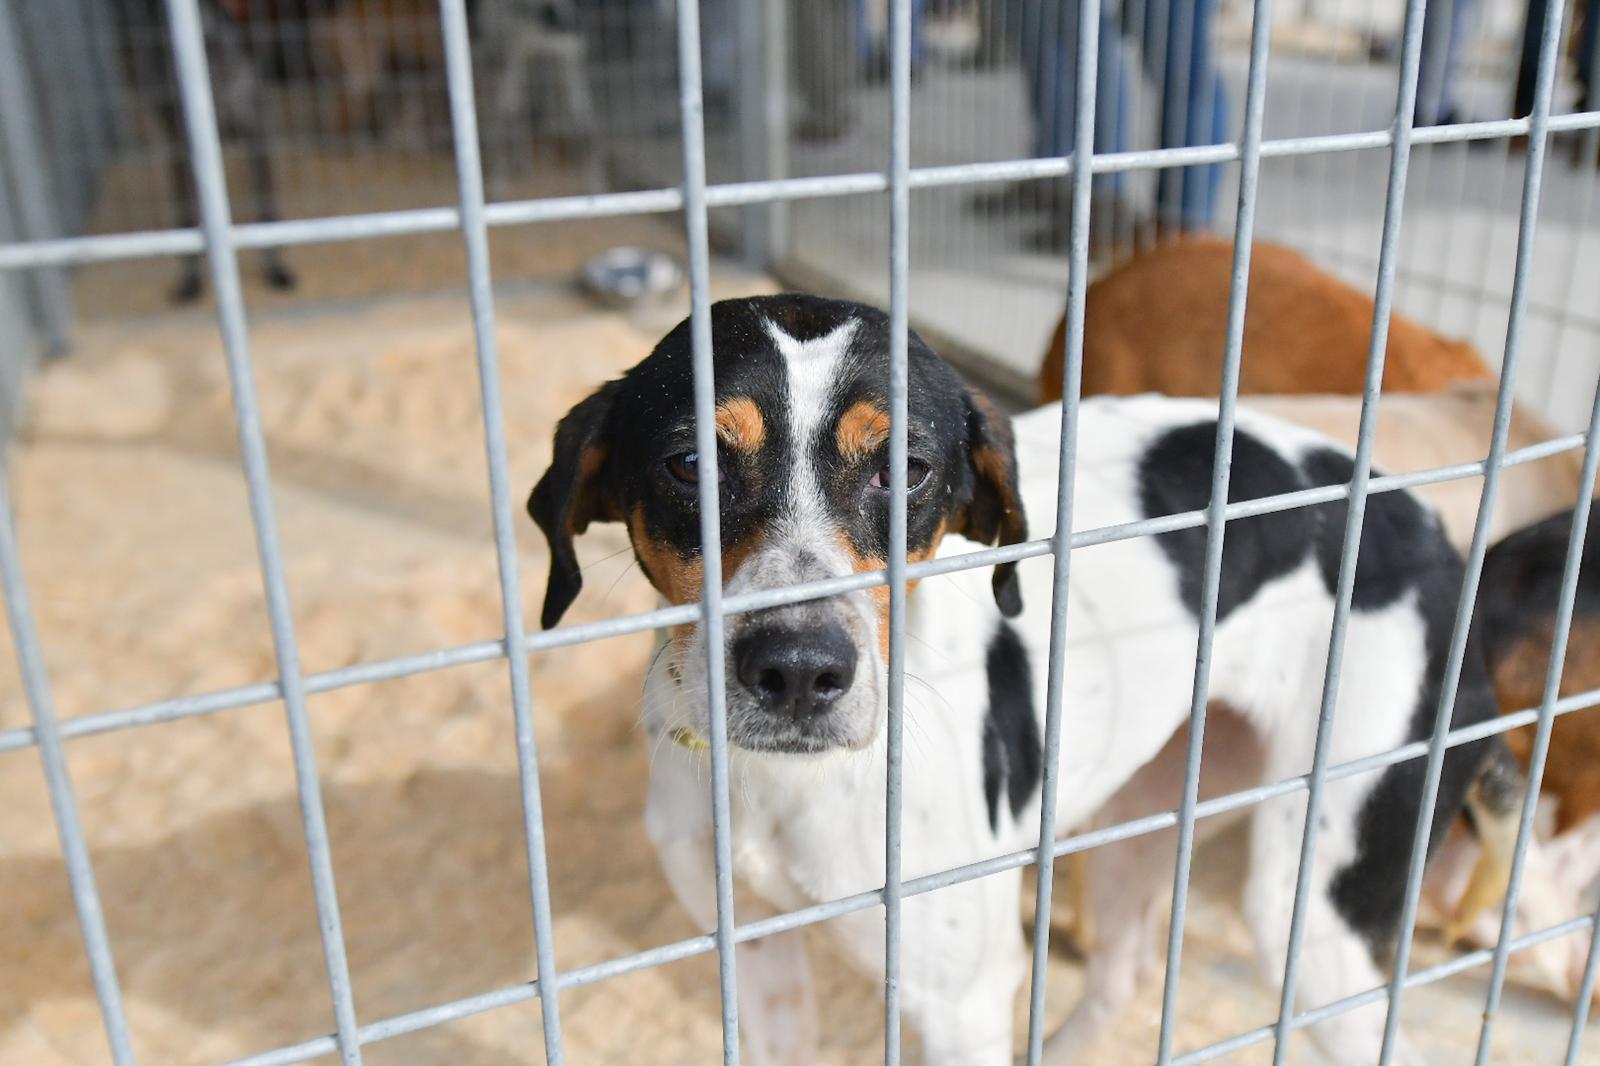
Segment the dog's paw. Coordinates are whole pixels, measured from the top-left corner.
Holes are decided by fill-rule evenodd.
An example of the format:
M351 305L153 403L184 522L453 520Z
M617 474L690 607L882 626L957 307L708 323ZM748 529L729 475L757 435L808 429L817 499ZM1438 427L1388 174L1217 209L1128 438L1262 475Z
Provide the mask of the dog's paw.
M278 263L268 264L262 273L267 286L278 291L285 291L294 289L297 284L297 278L288 268Z

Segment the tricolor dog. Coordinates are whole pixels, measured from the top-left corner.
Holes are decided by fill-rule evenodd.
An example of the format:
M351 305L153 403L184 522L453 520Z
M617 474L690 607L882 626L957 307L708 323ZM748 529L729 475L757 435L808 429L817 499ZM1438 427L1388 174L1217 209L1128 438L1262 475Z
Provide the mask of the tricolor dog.
M908 469L887 468L888 316L862 305L796 294L725 301L712 306L723 574L730 595L884 567L890 487L906 480L909 554L914 561L1047 534L1056 524L1059 406L1009 420L912 334L909 341ZM883 588L728 617L725 653L735 875L765 903L782 911L881 887L884 880L887 597ZM910 878L1031 846L1037 842L1052 562L1046 557L917 582L907 601L903 875ZM1206 532L1191 529L1088 547L1072 554L1056 825L1064 832L1107 818L1174 805L1195 664ZM1344 512L1342 503L1240 519L1228 525L1209 690L1213 705L1202 791L1212 793L1303 774L1310 762L1326 659ZM575 407L557 428L553 461L528 503L553 552L542 622L554 626L581 589L573 541L593 521L625 523L642 570L670 603L699 600L702 554L696 490L711 468L695 451L690 333L683 322L643 362ZM1462 567L1432 512L1397 491L1370 498L1330 750L1334 765L1426 736L1437 705ZM1418 759L1327 784L1296 1005L1304 1010L1381 984L1401 905L1424 764ZM901 1000L930 1063L951 1066L1011 1063L1014 999L1028 964L1019 920L1020 870L905 899ZM1214 452L1215 404L1141 396L1081 404L1074 526L1086 530L1205 507ZM712 827L707 796L705 650L700 626L676 627L647 672L643 722L655 748L646 823L676 894L703 929L715 925ZM1082 1003L1049 1044L1049 1062L1069 1062L1154 967L1171 886L1171 833L1091 853L1087 894L1097 935ZM800 932L739 946L740 1017L748 1062L810 1062L816 1022ZM1303 792L1238 813L1251 822L1243 907L1269 981L1282 974L1305 807ZM1241 412L1234 443L1231 498L1241 500L1349 480L1349 455L1313 433ZM1336 1063L1375 1062L1383 1024L1382 1006L1340 1014L1312 1031ZM1483 743L1452 748L1445 762L1434 826L1448 825L1497 751ZM873 908L825 925L862 972L882 974L883 917ZM1453 716L1459 726L1496 713L1481 658L1469 654Z

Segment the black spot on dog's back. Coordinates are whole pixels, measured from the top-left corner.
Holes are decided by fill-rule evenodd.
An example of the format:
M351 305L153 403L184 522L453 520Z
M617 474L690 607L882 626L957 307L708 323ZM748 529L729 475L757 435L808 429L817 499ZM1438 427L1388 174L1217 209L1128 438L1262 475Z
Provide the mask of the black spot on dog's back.
M1316 534L1317 517L1303 508L1229 521L1226 528L1218 603L1218 621L1252 598L1265 583L1289 573L1305 559ZM1149 448L1141 461L1139 475L1141 505L1146 518L1202 509L1209 505L1212 467L1215 459L1215 421L1205 421L1168 431ZM1228 497L1230 504L1290 492L1307 487L1299 471L1271 448L1243 430L1235 430ZM1178 570L1182 601L1197 618L1200 612L1207 530L1198 527L1159 535L1157 541Z
M1013 628L1002 620L988 647L986 661L990 705L984 722L983 745L984 788L991 829L998 831L999 804L1003 789L1013 817L1018 817L1039 785L1042 771L1042 754L1038 723L1034 710L1031 665L1026 650Z
M1436 520L1409 492L1391 491L1368 496L1352 594L1352 606L1359 610L1377 610L1391 605L1415 585L1419 572L1434 564L1442 533ZM1319 523L1316 545L1317 561L1329 593L1336 591L1348 504L1344 499L1315 507ZM1304 456L1301 466L1308 483L1313 486L1347 484L1354 475L1353 458L1334 449L1318 449Z
M1439 701L1464 566L1434 517L1410 494L1389 491L1369 498L1351 603L1357 613L1385 609L1413 592L1424 631L1426 655L1407 738L1411 742L1429 737ZM1375 946L1391 942L1402 906L1406 876L1426 763L1419 757L1385 769L1357 816L1357 856L1332 879L1331 896L1340 915ZM1217 618L1250 601L1263 585L1288 573L1314 554L1327 590L1335 590L1347 503L1339 501L1228 522L1224 547ZM1141 461L1140 486L1142 510L1149 517L1201 509L1208 505L1215 452L1215 423L1208 421L1172 430L1157 440ZM1352 459L1333 448L1315 449L1293 464L1250 434L1236 431L1228 502L1273 496L1315 486L1347 483L1353 470ZM1440 841L1498 741L1481 741L1451 749L1446 753L1431 830L1429 851ZM1487 720L1497 711L1484 659L1475 640L1467 650L1451 718L1456 728ZM1183 602L1198 617L1207 530L1196 528L1162 535L1157 540L1177 568Z

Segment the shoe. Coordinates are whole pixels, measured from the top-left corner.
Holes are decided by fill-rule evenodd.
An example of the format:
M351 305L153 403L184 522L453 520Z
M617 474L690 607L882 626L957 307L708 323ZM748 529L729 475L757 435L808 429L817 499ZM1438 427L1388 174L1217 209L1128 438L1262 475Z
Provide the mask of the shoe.
M869 85L887 85L891 77L891 55L887 45L874 49L869 57L863 61L860 71L862 83ZM913 86L919 84L922 76L922 62L913 61L910 73L910 80Z
M852 117L836 117L824 118L814 115L807 115L796 122L794 126L794 135L801 141L811 143L820 143L837 141L850 132L855 125Z
M1096 198L1091 204L1089 232L1089 257L1094 260L1109 258L1117 249L1119 241L1137 245L1142 237L1150 232L1151 219L1130 207L1120 197ZM1070 249L1072 213L1069 199L1053 212L1049 224L1029 236L1026 242L1028 247L1038 252L1063 253Z
M1070 197L1070 192L1062 178L1020 180L989 190L975 194L968 199L967 206L971 212L996 214L1015 212L1035 213L1054 210L1063 197Z

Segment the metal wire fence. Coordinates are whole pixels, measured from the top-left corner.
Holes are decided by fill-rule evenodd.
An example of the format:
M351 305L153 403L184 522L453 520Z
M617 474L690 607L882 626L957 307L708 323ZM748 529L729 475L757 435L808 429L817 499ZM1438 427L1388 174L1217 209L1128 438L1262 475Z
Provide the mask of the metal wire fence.
M224 130L238 222L420 209L454 200L443 38L434 0L224 0L248 10L237 49L253 71L259 118L249 134ZM673 92L679 76L669 6L641 0L469 0L475 91L489 200L518 201L675 185L683 165ZM25 237L192 227L195 207L164 20L156 0L76 0L47 8L14 6L23 60L52 73L33 72L51 188L64 190L66 224L31 226ZM702 32L708 182L886 172L891 120L884 27L869 15L874 3L741 4L709 0ZM1058 319L1067 266L1060 181L1025 181L1011 198L974 194L966 185L914 186L911 322L984 360L992 380L1018 385ZM930 0L913 10L913 168L1066 155L1070 101L1041 102L1050 67L1032 43L1060 29L1055 5L1037 0ZM1466 143L1421 141L1397 270L1397 309L1496 354L1505 328L1523 159L1501 136ZM1400 9L1361 0L1280 7L1290 20L1314 14L1320 35L1298 48L1277 47L1263 139L1374 129L1387 121ZM1104 8L1101 49L1110 46L1099 96L1114 92L1121 125L1096 131L1103 155L1172 141L1161 102L1191 82L1214 83L1236 115L1246 87L1249 4L1218 0L1204 27L1219 39L1214 61L1197 70L1189 55L1152 63L1165 41L1197 28L1169 15L1167 0L1116 0ZM887 304L888 217L873 194L840 194L712 211L711 233L792 281ZM1600 274L1600 238L1588 182L1559 166L1546 177L1545 210L1563 232L1541 243L1528 327L1541 353L1521 374L1520 396L1564 428L1579 428L1587 405L1562 384L1574 366L1588 372L1600 325L1579 295ZM1300 249L1362 288L1375 286L1384 147L1284 158L1267 151L1258 207L1258 235ZM1504 84L1517 78L1515 3L1503 0L1434 3L1440 22L1463 22L1454 118L1513 115ZM438 230L389 243L405 254L383 257L346 245L341 270L307 268L302 292L314 298L358 298L451 285L460 274L460 244ZM574 219L548 220L537 256L511 242L494 242L497 279L564 279L582 258L616 243L614 228ZM161 310L163 295L134 270L107 263L80 272L78 314L98 318ZM1170 166L1104 172L1094 188L1129 207L1108 225L1112 260L1149 245L1137 214ZM634 214L618 224L678 251L681 234ZM258 145L275 190L270 214L249 190ZM1212 167L1224 228L1238 167ZM969 310L948 294L975 289L987 297ZM80 187L90 171L100 177L87 204Z
M887 170L707 184L699 3L676 5L682 183L650 189L487 203L465 0L441 2L439 22L458 201L452 205L269 222L234 222L198 0L166 0L171 41L198 202L198 226L0 245L0 269L9 271L204 252L210 265L277 664L276 680L56 721L14 533L10 490L0 473L0 579L33 725L0 733L0 752L36 748L41 759L112 1059L121 1066L135 1062L132 1039L63 745L78 738L281 700L286 715L336 1031L238 1060L262 1066L334 1054L354 1066L367 1045L498 1007L539 999L547 1062L563 1062L560 992L698 954L717 953L721 983L724 1062L739 1061L734 945L880 906L886 911L885 1062L899 1061L899 911L905 898L1025 865L1039 868L1027 1061L1041 1058L1053 859L1169 828L1179 830L1158 1062L1200 1063L1267 1041L1282 1062L1291 1032L1366 1004L1388 1001L1382 1063L1395 1054L1401 1003L1406 991L1488 963L1492 974L1476 1059L1486 1061L1509 954L1595 926L1594 914L1514 937L1511 928L1553 719L1600 703L1600 692L1558 697L1589 505L1581 499L1573 521L1543 701L1472 728L1449 728L1498 486L1504 468L1582 447L1586 487L1600 465L1600 391L1596 392L1586 431L1511 452L1506 440L1530 302L1529 281L1551 134L1600 128L1600 111L1551 114L1562 18L1545 19L1532 113L1526 118L1414 128L1425 0L1407 2L1393 122L1383 129L1269 140L1264 133L1273 3L1255 0L1242 132L1237 142L1097 154L1094 147L1099 4L1080 4L1072 155L920 167L911 166L911 0L890 4L888 73L892 111ZM893 486L888 568L781 589L725 596L717 555L706 556L701 602L530 634L523 625L488 250L490 228L681 210L688 250L699 454L715 456L709 320L709 210L858 194L888 194L892 464L906 451L908 273L913 191L1028 178L1062 179L1074 205L1069 243L1068 338L1057 525L1050 538L911 564L905 556L905 483ZM460 232L466 252L504 629L502 638L311 674L301 669L251 358L238 260L239 250L428 233ZM355 1011L307 704L310 693L501 659L509 672L538 968L537 979L391 1017L362 1021ZM718 922L714 932L563 972L555 959L529 656L625 633L692 622L706 627ZM1227 162L1239 165L1233 281L1209 507L1111 527L1074 531L1071 523L1092 183L1096 176ZM884 585L890 590L887 879L881 888L742 924L734 914L721 630L728 615ZM1248 276L1263 161L1385 149L1389 162L1366 381L1354 474L1349 483L1231 504L1227 501ZM951 869L902 880L899 831L907 583L919 579L1047 554L1055 559L1039 846ZM1396 297L1404 205L1415 146L1526 136L1527 153L1494 431L1485 460L1390 477L1370 473L1389 316ZM1075 548L1190 528L1207 529L1201 620L1182 801L1177 810L1059 838L1054 822L1070 565ZM1309 773L1201 801L1198 787L1223 545L1229 520L1348 499L1315 753ZM1431 736L1392 751L1330 766L1327 747L1366 505L1372 494L1480 475L1484 485ZM1282 995L1275 1023L1179 1053L1174 1028L1196 822L1304 791L1308 802ZM1426 767L1392 978L1386 985L1302 1012L1294 1001L1319 803L1328 783L1418 758ZM1430 823L1446 749L1533 723L1537 732L1499 943L1423 970L1410 969L1410 955ZM1565 1059L1575 1065L1600 954L1599 937L1593 938ZM720 543L716 477L699 479L703 542Z

